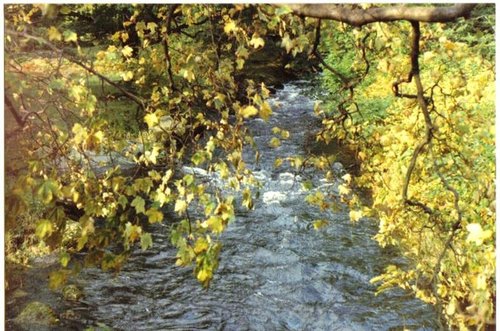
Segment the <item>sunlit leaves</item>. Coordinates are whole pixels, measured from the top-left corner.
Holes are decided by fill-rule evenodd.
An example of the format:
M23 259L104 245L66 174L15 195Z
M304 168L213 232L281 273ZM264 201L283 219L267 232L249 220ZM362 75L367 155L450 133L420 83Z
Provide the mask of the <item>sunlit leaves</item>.
M467 238L467 242L471 242L476 244L477 245L481 245L484 241L485 240L489 239L492 235L492 231L490 230L483 230L482 226L480 224L476 223L470 223L472 224L468 224L466 228L468 232Z
M195 79L196 78L194 72L191 68L186 68L188 69L183 69L178 73L189 82L193 82Z
M54 41L60 41L62 40L62 36L61 34L56 27L52 26L48 29L48 34L49 40Z
M178 213L180 215L184 214L187 209L188 205L187 202L183 199L177 199L175 203L174 211Z
M155 125L159 123L159 119L156 113L149 113L144 116L144 120L147 124L149 128L151 128L155 126Z
M78 38L77 34L73 31L69 30L65 30L63 33L64 41L69 42L77 42Z
M239 112L240 114L243 118L247 118L252 117L258 114L260 112L252 105L248 105L248 106L241 108Z
M36 235L41 239L42 239L51 234L55 229L53 224L50 220L46 219L43 219L38 221L36 228Z
M131 81L133 79L134 75L135 74L131 71L127 71L123 73L122 72L121 76L123 80L127 82L127 81Z
M153 246L153 241L152 237L150 233L142 233L140 239L141 249L144 251Z
M137 213L145 213L145 201L142 197L138 196L136 196L133 201L132 200L131 206L134 207Z
M60 195L61 191L60 190L59 184L54 180L49 179L42 182L37 191L37 194L43 203L48 204L51 202Z
M142 229L141 227L137 225L133 225L131 222L127 222L124 233L125 245L127 247L129 247L129 244L134 242L141 238L142 233Z
M349 213L349 217L351 221L356 222L360 220L363 216L363 212L360 210L351 210Z
M249 44L255 48L263 47L265 43L264 39L263 39L256 34L255 33L252 37L252 38L249 43Z
M260 105L259 116L267 122L272 114L272 110L268 103L267 102L263 102L261 106Z
M62 267L67 267L69 262L70 262L71 258L70 254L67 252L65 251L60 254L59 260Z
M237 27L235 21L231 20L229 20L224 26L224 32L227 34L229 34L237 29Z
M133 49L129 46L128 45L126 46L121 50L122 54L126 57L131 57L133 53Z
M491 204L494 198L488 194L494 180L491 176L494 162L488 155L493 155L486 146L493 146L484 129L491 122L484 115L493 116L494 104L484 91L494 86L493 69L480 55L465 44L443 36L446 30L432 26L423 27L422 33L426 41L420 61L424 88L435 86L432 94L432 109L438 112L431 115L436 143L418 158L408 189L408 195L438 211L430 218L418 208L409 208L401 199L402 187L414 149L424 138L424 122L414 100L402 98L393 99L388 88L397 77L407 74L410 64L404 38L393 38L403 27L397 24L390 27L385 25L366 27L378 36L368 43L375 52L373 63L378 62L378 72L369 75L355 93L355 98L362 115L355 114L340 131L328 117L323 118L324 129L320 139L325 142L338 139L351 146L356 146L356 154L362 162L360 177L343 176L337 191L350 208L349 217L354 221L365 216L375 216L379 221L379 232L374 238L383 246L397 246L413 263L405 270L392 266L373 281L380 282L380 291L397 286L413 291L417 298L432 303L441 302L449 323L458 328L481 324L493 311L491 298L495 295L489 289L494 281L494 260L490 257L494 249L494 209ZM332 51L328 57L329 63L344 74L351 74L358 65L362 69L363 60L348 42L349 34L331 34L327 47L336 47L345 52ZM354 189L357 184L370 189L374 200L370 209L362 207ZM433 289L411 285L420 281L418 275L433 275L439 269ZM452 245L445 246L452 229L457 226L459 215L450 186L456 190L462 220L452 236ZM326 86L335 91L341 86L338 79L326 73ZM291 52L295 39L284 38L283 46ZM415 84L404 84L405 93L416 94ZM363 36L362 30L356 32L355 40ZM338 97L329 105L335 109Z
M154 208L150 208L145 214L148 218L149 223L158 223L162 221L163 221L163 213L160 211Z
M250 189L249 188L245 188L242 193L243 202L242 204L248 209L252 209L253 207L253 202Z
M270 141L269 142L269 146L274 148L278 148L277 147L281 146L281 141L280 139L276 137L272 137Z

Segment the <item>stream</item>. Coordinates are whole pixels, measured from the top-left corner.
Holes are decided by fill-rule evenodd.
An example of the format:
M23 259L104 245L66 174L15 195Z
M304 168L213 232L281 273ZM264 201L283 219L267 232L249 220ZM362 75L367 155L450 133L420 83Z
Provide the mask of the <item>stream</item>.
M431 307L398 289L375 296L376 286L369 283L371 278L381 273L387 264L401 264L405 262L393 252L382 249L371 239L378 229L374 220L363 219L355 224L350 222L347 210L336 212L320 212L306 203L303 198L309 193L301 189L300 181L311 180L324 192L336 189L335 185L322 184L320 174L309 173L298 176L284 164L277 171L274 167L274 158L304 154L304 140L313 130L317 119L312 111L314 101L303 92L309 83L299 81L285 84L284 89L278 90L271 101L274 113L268 124L260 119L252 119L249 124L261 154L259 164L252 164L253 156L249 150L247 157L249 165L264 185L260 190L260 198L255 200L255 211L238 211L236 219L222 236L223 247L219 268L208 290L203 289L196 280L190 268L175 267L172 261L175 251L171 246L167 224L153 227L154 246L151 250L135 252L120 273L116 275L95 269L83 270L76 283L83 288L86 298L69 306L79 317L68 323L68 328L82 329L89 326L105 325L115 330L378 330L433 330L437 328L435 311ZM273 136L271 129L275 125L290 131L290 138L277 148L268 147L268 142ZM317 231L311 226L314 220L324 218L330 221L327 226Z

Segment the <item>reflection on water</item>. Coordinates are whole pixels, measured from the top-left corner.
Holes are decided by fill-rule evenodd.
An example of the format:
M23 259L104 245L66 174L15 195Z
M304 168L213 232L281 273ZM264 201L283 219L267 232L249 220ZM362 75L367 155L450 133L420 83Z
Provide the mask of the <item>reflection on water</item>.
M278 170L273 169L274 158L302 153L304 137L314 127L315 119L312 113L313 101L301 94L303 82L293 82L276 93L274 114L269 123L256 119L250 125L261 153L260 163L252 166L264 184L254 212L240 212L223 236L224 247L219 270L209 290L202 289L189 269L176 268L171 261L176 252L170 247L167 226L154 227L154 248L148 251L135 253L121 273L116 276L93 269L85 270L78 281L86 293L86 298L72 309L79 314L80 327L102 323L114 329L131 330L364 330L411 329L436 329L435 314L432 308L398 290L374 297L375 287L369 283L370 279L380 273L387 264L398 262L397 257L381 250L371 238L376 232L375 224L365 219L352 226L346 211L321 215L303 201L306 192L301 190L302 177L294 175L291 169L283 167ZM276 125L290 131L292 137L276 149L268 148L268 142L272 136L271 129ZM328 218L332 222L320 231L313 230L310 223L317 218ZM320 178L313 173L305 176L319 184ZM335 190L334 186L324 185L321 190Z

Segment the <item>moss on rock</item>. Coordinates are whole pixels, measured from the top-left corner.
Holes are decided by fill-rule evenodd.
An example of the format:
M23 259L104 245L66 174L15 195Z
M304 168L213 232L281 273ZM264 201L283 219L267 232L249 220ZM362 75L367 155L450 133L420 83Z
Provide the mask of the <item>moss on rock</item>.
M67 285L62 289L63 298L68 301L79 301L82 297L83 299L83 294L82 290L75 285Z
M31 330L35 330L41 327L45 327L57 325L59 321L54 311L47 305L37 301L28 303L25 307L21 312L15 319L15 323L19 325L25 329Z

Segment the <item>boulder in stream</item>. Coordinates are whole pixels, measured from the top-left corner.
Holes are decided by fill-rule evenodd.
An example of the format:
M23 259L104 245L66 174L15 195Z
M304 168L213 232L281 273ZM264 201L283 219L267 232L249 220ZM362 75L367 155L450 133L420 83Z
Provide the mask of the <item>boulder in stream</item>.
M48 330L52 326L58 325L59 321L55 313L52 308L45 304L37 301L35 301L28 304L15 319L14 322L24 330Z

